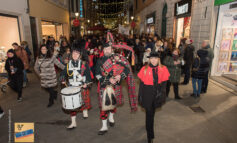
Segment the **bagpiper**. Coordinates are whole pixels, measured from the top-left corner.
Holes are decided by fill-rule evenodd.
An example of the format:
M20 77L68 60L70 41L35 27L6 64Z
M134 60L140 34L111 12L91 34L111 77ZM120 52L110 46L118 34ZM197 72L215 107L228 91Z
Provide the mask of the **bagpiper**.
M135 90L135 84L132 71L131 72L131 67L129 63L125 57L119 54L114 54L113 51L112 47L112 43L107 42L103 46L103 51L104 55L99 59L96 65L95 74L99 82L98 84L99 100L100 114L100 118L102 121L102 128L99 130L98 135L103 135L108 131L107 120L108 118L109 124L112 128L115 124L114 115L116 111L116 106L119 105L123 104L123 97L121 89L121 81L125 79L127 79L126 80L128 84L130 103L131 108L132 112L137 110L137 98ZM120 46L121 48L124 46ZM119 47L118 45L117 48Z

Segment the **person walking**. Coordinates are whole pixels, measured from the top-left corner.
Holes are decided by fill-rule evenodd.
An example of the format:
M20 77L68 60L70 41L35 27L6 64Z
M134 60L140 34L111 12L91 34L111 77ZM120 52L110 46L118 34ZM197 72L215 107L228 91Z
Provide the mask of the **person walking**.
M25 49L17 44L18 43L13 43L12 45L14 49L16 56L21 59L24 65L24 71L23 69L24 78L23 87L26 87L27 81L28 83L27 72L26 72L29 68L29 61L27 53Z
M167 66L168 69L170 74L169 81L167 83L166 91L167 97L168 97L170 89L171 83L173 86L175 97L175 99L182 99L179 95L179 85L181 74L181 60L179 56L179 51L178 49L174 49L172 52L172 56L167 56L164 61L164 65Z
M160 107L165 103L166 95L166 83L169 79L170 74L166 66L161 65L160 60L159 54L155 52L152 52L149 57L149 63L145 66L142 67L138 74L138 78L141 80L139 88L138 99L139 102L141 106L145 109L146 113L146 125L147 137L148 143L153 143L154 135L154 125L155 109Z
M54 65L55 65L61 69L63 70L66 67L62 64L61 64L55 56L52 56L51 50L44 45L43 44L40 48L39 56L36 60L35 64L34 69L37 74L41 79L41 86L46 89L46 91L50 94L49 98L49 102L47 106L47 107L51 107L54 103L54 98L56 101L57 97L57 91L54 90L54 89L57 85L57 78L55 69Z
M24 68L24 64L22 63L21 59L18 58L15 53L13 49L9 49L11 50L8 50L7 55L8 57L6 61L5 68L8 74L9 81L8 85L16 92L18 93L17 101L22 101L22 96L23 80L23 76L24 76L23 72Z

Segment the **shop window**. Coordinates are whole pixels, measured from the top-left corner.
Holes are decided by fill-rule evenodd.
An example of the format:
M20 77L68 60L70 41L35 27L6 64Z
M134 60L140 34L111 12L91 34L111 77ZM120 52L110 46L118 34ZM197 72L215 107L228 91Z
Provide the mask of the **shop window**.
M13 16L10 16L0 15L0 73L2 73L4 69L6 54L7 51L12 48L12 43L16 42L16 43L20 44L20 35L19 31L18 18Z

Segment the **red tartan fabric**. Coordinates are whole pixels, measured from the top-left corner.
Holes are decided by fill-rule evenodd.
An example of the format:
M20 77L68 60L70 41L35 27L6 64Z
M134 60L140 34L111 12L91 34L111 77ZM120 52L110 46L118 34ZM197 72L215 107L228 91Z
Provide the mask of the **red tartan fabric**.
M69 114L72 116L76 116L77 112L75 111L73 111Z
M137 97L135 89L135 83L131 68L130 64L129 63L125 57L121 57L121 62L125 62L125 65L129 67L130 70L126 80L128 85L129 97L130 104L131 108L135 109L136 111L137 107ZM117 100L117 105L119 105L123 104L124 101L121 88L123 88L119 85L115 85L114 87L115 91L115 95ZM107 73L113 69L113 65L111 59L108 59L103 65L103 67ZM98 85L99 90L99 94L98 98L99 102L99 107L101 108L102 99L103 93L105 88L100 88Z
M80 111L82 111L86 109L90 109L91 108L90 93L89 89L82 89L82 98L84 102L84 104L80 109Z
M100 119L105 120L109 117L108 116L109 112L114 113L116 113L116 107L115 109L108 111L102 111L101 109L100 114Z

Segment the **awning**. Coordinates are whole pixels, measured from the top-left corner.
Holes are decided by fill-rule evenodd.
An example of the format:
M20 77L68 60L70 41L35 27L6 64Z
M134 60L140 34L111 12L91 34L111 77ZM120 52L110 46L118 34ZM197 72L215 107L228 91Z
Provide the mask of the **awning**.
M236 0L215 0L215 4L216 6L219 5L225 4L230 2L234 2Z

